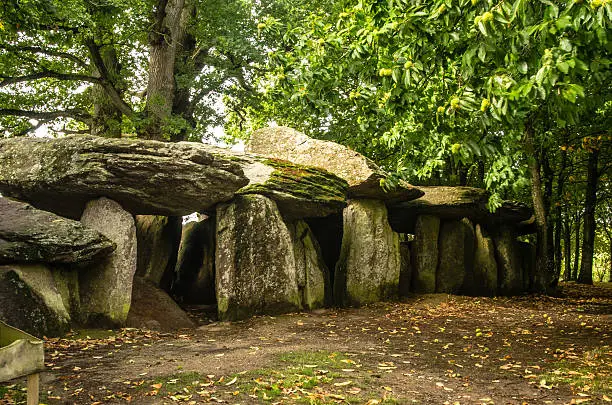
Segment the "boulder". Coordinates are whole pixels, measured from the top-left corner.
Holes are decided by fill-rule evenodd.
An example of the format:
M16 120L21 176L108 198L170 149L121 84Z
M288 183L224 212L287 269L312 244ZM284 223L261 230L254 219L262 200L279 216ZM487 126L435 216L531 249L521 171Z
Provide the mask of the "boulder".
M135 219L137 242L137 275L143 277L164 290L169 290L173 278L181 236L182 226L182 217L170 216L137 215Z
M88 203L82 217L81 221L85 226L97 230L115 243L117 247L111 256L80 273L79 280L81 308L84 320L92 326L105 327L124 326L130 307L133 277L136 271L137 259L137 245L135 225L132 215L127 212L116 202L106 198L101 198Z
M171 293L182 302L188 304L216 304L215 287L215 244L216 222L215 217L186 223L183 228L175 274L175 278Z
M250 181L247 186L239 190L239 194L258 194L263 195L275 201L284 218L291 220L313 217L324 217L341 211L346 204L347 182L324 170L292 163L287 161L244 154L234 154L233 161L239 164Z
M411 255L409 242L400 242L400 257L401 265L400 269L399 288L399 292L400 296L406 296L410 295L411 287L412 272L411 261Z
M136 276L133 281L132 294L132 300L126 322L126 326L137 328L145 328L153 330L170 331L187 328L193 328L195 325L187 315L172 299L169 295L159 288L153 283L146 279Z
M69 136L60 138L16 138L0 139L0 193L31 203L38 208L54 212L65 217L78 219L88 201L103 196L113 199L133 214L184 215L209 209L219 202L231 199L237 190L248 184L249 180L245 177L239 165L219 154L222 149L202 144L185 142L171 143L146 140L106 138L90 136Z
M492 238L487 235L482 225L477 224L475 229L476 245L474 259L473 282L472 286L466 286L465 292L470 295L477 296L494 296L497 294L498 282L498 269L495 254L495 246Z
M466 217L461 220L444 221L440 228L438 245L439 253L439 261L436 276L436 292L442 293L459 294L465 284L470 284L473 277L474 239L474 229L472 224Z
M508 227L503 227L495 237L496 256L498 265L498 276L499 294L509 296L518 294L522 292L523 285L522 266L521 258L518 249L518 243L516 239L516 235L512 229Z
M41 264L25 264L21 265L14 265L0 266L0 320L25 331L38 337L49 336L59 336L68 331L71 319L60 293L56 287L51 269Z
M331 293L330 277L328 269L324 262L321 250L319 244L309 226L306 222L300 220L287 225L293 244L293 253L296 267L297 283L302 308L311 310L323 307L327 304L331 304Z
M0 197L0 263L23 263L28 262L51 263L74 263L89 262L103 257L111 253L115 247L112 241L94 230L86 228L79 222L63 218L51 213L36 209L28 204Z
M419 293L434 293L436 286L436 274L438 262L438 239L440 227L440 218L429 215L422 215L417 217L414 232L414 241L412 244L412 291Z
M275 202L264 196L258 195L237 196L231 203L220 204L217 209L216 258L216 285L219 320L232 320L245 318L254 314L270 314L295 311L300 310L300 295L297 284L297 271L293 251L292 239Z
M388 223L386 206L382 201L362 199L364 200L350 200L344 211L344 228L341 255L335 270L334 293L334 298L339 305L353 305L357 306L379 301L398 296L399 289L400 261L399 235L392 231Z
M328 171L347 181L349 186L349 197L354 198L372 198L388 200L407 200L417 198L422 194L419 190L408 184L403 182L394 189L386 191L381 188L381 183L388 175L369 159L345 146L332 142L313 139L298 131L287 127L271 127L258 130L253 133L247 147L247 151L299 164L317 167Z

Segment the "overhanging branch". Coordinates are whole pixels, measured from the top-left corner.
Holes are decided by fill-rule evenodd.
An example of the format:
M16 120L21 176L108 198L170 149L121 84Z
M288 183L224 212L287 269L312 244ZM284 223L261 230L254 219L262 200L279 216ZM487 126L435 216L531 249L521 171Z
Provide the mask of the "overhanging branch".
M48 121L60 118L71 118L85 123L90 124L92 118L90 114L84 110L74 109L55 111L45 111L43 112L27 110L3 108L0 108L0 116L17 116L32 119Z
M63 73L52 71L43 71L28 75L11 77L4 76L0 75L3 80L0 83L0 87L4 87L13 84L31 81L46 78L51 78L59 80L74 81L96 83L100 83L100 79L92 76L79 74Z

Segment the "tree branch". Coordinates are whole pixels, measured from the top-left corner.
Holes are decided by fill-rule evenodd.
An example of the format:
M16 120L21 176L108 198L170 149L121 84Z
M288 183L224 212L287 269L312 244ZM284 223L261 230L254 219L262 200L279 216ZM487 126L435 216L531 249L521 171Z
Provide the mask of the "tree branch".
M23 76L9 77L0 75L0 78L5 79L0 82L0 87L4 87L8 85L17 83L24 82L46 78L53 78L58 80L77 81L87 82L94 83L100 83L100 79L95 77L81 74L63 73L52 71L43 71Z
M29 52L68 59L79 66L85 69L89 69L88 64L84 61L76 56L69 53L50 49L46 49L41 47L31 46L9 46L0 44L0 49L4 49L10 51L18 53L19 52Z
M26 110L5 108L0 108L0 116L18 116L33 119L49 121L59 118L70 118L89 124L92 118L88 112L78 109L72 109L60 111L47 111L43 112Z
M85 41L93 62L100 76L97 83L102 86L109 96L113 104L123 114L127 116L131 116L135 113L130 106L125 102L118 91L112 83L108 70L100 53L99 47L91 37Z

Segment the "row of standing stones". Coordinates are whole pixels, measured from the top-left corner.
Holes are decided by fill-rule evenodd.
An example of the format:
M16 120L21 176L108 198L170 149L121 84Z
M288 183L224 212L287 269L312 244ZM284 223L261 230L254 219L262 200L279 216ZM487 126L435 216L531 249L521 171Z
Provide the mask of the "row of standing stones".
M77 324L104 327L128 326L173 329L194 325L175 301L185 304L215 304L220 320L237 320L256 314L274 314L332 306L357 306L413 293L455 293L477 295L518 294L534 287L534 251L531 245L517 241L517 236L531 232L531 212L527 207L508 201L493 214L486 209L488 196L484 190L461 187L415 187L401 182L393 191L380 188L386 174L366 157L338 144L312 139L290 128L278 127L255 131L245 154L196 143L175 143L76 136L54 139L0 139L0 260L0 319L39 336L59 335ZM182 224L182 216L198 211L198 221Z

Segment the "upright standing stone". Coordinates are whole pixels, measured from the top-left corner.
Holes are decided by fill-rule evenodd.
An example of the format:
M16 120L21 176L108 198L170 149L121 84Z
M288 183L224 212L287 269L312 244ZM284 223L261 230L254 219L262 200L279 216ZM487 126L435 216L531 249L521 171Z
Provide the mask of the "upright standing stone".
M302 307L310 310L323 307L326 303L331 304L331 296L329 272L324 262L320 247L314 235L306 222L300 220L287 225L293 241L293 252L295 260L297 272L297 283L301 298Z
M219 319L224 320L231 320L244 318L254 314L270 314L300 310L300 296L297 285L296 267L291 236L275 203L266 197L258 195L238 196L230 203L219 205L217 209L216 262L216 282Z
M522 290L522 284L521 259L518 252L516 238L514 233L509 227L503 227L495 238L496 252L498 267L498 273L499 293L503 295L512 295L519 294Z
M451 221L446 221L442 224L439 237L439 262L436 277L436 292L445 293L458 294L464 285L469 270L470 275L469 279L473 278L472 273L474 250L474 232L472 224L466 217L461 220Z
M474 278L473 287L465 292L475 296L494 296L497 294L498 282L498 268L495 256L495 246L492 238L487 235L481 224L477 224L475 229L476 239L476 245L474 261Z
M532 291L535 282L536 256L536 246L530 243L526 242L521 242L517 241L517 247L521 260L522 273L523 285L523 291Z
M412 270L411 261L411 256L410 247L408 242L400 242L400 256L401 264L400 271L399 288L399 292L400 296L409 296L411 289Z
M440 227L440 219L436 216L422 215L417 218L415 228L415 239L413 243L412 256L412 268L413 272L412 285L413 291L419 293L431 293L435 292L436 284L436 273L438 261L438 239Z
M341 255L335 271L334 289L336 303L343 305L361 305L379 301L398 295L399 289L400 260L399 235L391 230L388 222L386 205L382 201L362 199L364 200L350 200L344 212L344 228Z
M133 277L136 271L137 262L136 233L134 220L131 214L125 211L118 203L104 197L88 203L81 219L82 224L98 231L115 243L117 247L113 254L107 259L81 272L79 278L81 301L81 308L86 322L98 326L120 326L125 323L130 307Z
M164 290L168 290L170 286L173 276L180 242L182 227L182 218L179 216L172 216L136 215L136 232L138 244L137 255L137 275L148 280L157 286Z
M172 294L188 304L212 304L216 303L215 288L215 243L216 221L213 217L202 220L186 223L183 228L175 275L177 275L172 288Z

